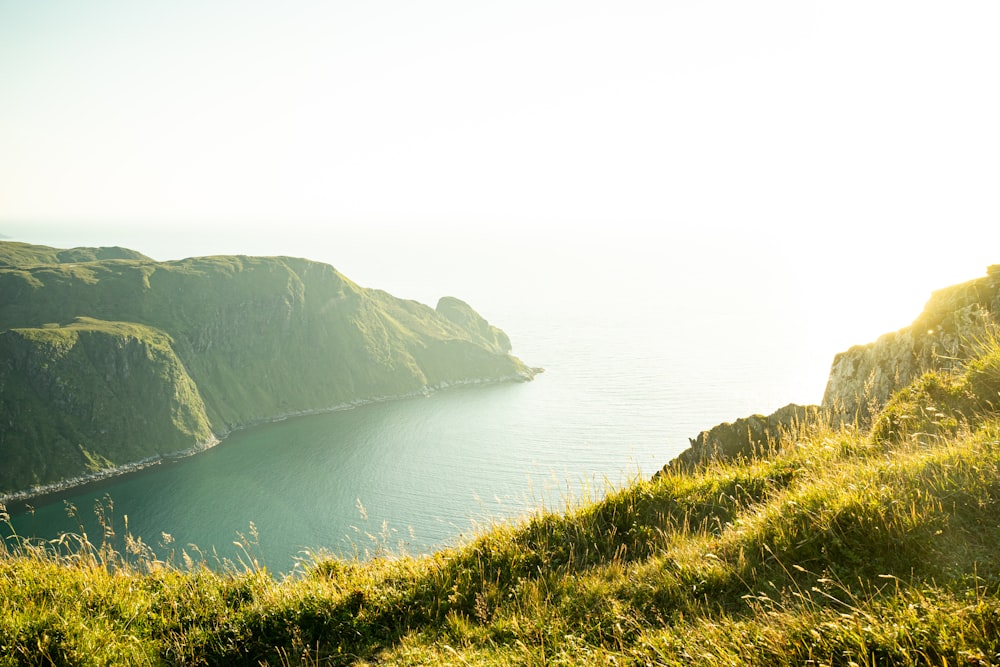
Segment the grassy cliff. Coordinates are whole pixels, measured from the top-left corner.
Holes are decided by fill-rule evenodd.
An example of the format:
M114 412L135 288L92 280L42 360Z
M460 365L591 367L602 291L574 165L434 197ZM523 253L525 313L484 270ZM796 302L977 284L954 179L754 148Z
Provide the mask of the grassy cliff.
M230 664L723 665L993 665L1000 663L1000 418L1000 343L994 334L969 345L966 359L926 373L894 393L870 422L829 421L830 413L812 413L740 458L711 458L675 468L563 511L542 510L515 523L494 526L463 545L420 558L392 553L375 537L366 561L346 561L317 555L297 574L277 579L254 564L255 532L243 539L244 560L219 564L166 541L155 551L129 537L104 505L97 508L106 525L104 539L67 538L55 546L10 540L0 563L0 664Z
M69 249L62 249L11 241L0 242L0 266L18 266L42 264L54 264L84 262L111 259L123 259L152 260L148 257L136 251L119 247L80 247Z
M86 475L127 463L174 452L211 440L212 434L202 401L195 385L164 334L144 325L79 318L71 325L9 330L0 334L0 412L4 423L0 435L0 447L5 463L0 470L0 489L13 489Z
M531 378L532 371L510 354L508 338L459 299L443 298L439 310L354 284L328 265L296 258L225 256L158 262L145 258L84 260L109 254L103 249L74 249L72 262L48 262L69 252L0 242L0 256L22 264L0 267L0 346L5 352L0 362L0 402L8 426L0 435L0 454L13 462L0 476L0 495L36 484L58 483L98 466L106 468L193 447L241 426L288 415L323 410L360 401L410 394L456 383Z

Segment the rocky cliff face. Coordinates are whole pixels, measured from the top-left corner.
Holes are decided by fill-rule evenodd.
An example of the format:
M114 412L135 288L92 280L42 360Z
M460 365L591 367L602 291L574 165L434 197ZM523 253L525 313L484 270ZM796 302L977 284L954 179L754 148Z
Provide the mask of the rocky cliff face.
M907 385L928 370L951 368L970 358L970 352L989 329L996 326L1000 317L1000 264L989 267L987 276L937 291L931 297L920 316L908 327L896 332L885 334L873 343L854 347L835 356L822 404L841 419L866 421L877 410L883 406L893 392Z
M785 430L827 414L833 421L868 422L884 407L894 393L909 385L928 371L957 368L977 356L978 343L1000 324L1000 264L988 267L987 276L934 292L924 310L911 326L882 336L873 343L854 347L835 356L821 406L799 406L791 404L768 416L756 415L717 425L690 440L690 446L664 468L698 465L714 459L730 459L759 454Z
M728 460L765 454L768 450L782 435L815 418L820 414L820 407L789 404L766 416L759 414L737 419L734 423L725 422L701 433L696 437L688 440L691 445L666 466L664 470L697 466L713 460Z
M38 264L37 258L85 258L107 253L78 249L69 255L53 249L17 247L5 254L0 242L0 257L29 257L33 263L0 268L0 416L0 459L11 462L0 476L0 495L38 484L53 484L86 473L131 464L140 459L197 447L240 426L285 416L325 410L358 402L417 393L457 383L531 379L533 371L511 355L508 337L460 300L447 297L435 309L354 284L328 265L295 258L210 257L160 263L147 259L120 259Z

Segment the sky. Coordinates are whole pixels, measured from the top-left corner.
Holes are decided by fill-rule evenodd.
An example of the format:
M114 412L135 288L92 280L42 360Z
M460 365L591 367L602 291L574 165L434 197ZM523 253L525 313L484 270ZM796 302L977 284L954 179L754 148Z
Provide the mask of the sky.
M99 228L148 245L138 248L160 259L212 251L306 254L345 229L360 230L376 243L413 233L438 246L499 239L513 247L587 246L629 262L681 261L702 268L718 286L742 282L758 270L778 275L794 301L816 301L808 324L837 334L822 344L844 347L909 324L933 289L982 275L1000 256L1000 8L995 0L953 2L666 0L488 2L379 0L312 2L97 0L76 3L0 0L0 235L33 242L71 241Z

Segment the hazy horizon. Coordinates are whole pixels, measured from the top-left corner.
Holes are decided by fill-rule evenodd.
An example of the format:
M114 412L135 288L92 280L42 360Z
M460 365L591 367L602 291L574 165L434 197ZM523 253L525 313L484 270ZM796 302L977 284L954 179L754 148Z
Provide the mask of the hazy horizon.
M531 281L539 291L590 287L559 272L569 265L608 271L611 288L640 291L647 308L663 307L676 292L734 312L732 336L812 338L812 373L837 351L909 324L934 289L977 277L1000 258L1000 160L999 41L1000 5L984 1L949 6L920 2L625 2L515 2L492 5L451 2L215 3L98 1L57 8L36 3L0 2L0 234L34 243L127 245L159 259L214 253L293 254L330 262L361 283L427 301L431 290L461 294L464 281ZM432 265L441 278L406 281ZM715 327L725 319L705 308L706 322Z

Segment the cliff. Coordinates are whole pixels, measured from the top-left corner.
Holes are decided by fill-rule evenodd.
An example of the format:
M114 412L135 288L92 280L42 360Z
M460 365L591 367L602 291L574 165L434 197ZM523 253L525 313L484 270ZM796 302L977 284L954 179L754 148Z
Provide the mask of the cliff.
M820 410L818 406L804 406L789 404L767 416L758 414L719 424L689 440L690 446L674 459L665 469L700 465L714 459L732 460L765 453L787 433L802 425L813 421L819 416Z
M212 434L198 390L163 333L141 325L79 318L74 324L33 329L14 329L0 333L0 448L5 464L0 470L0 489L11 490L97 473L101 470L155 456L161 456L211 441Z
M992 399L993 385L988 382L972 389L958 387L969 396L958 402L970 405L954 406L956 400L944 400L940 377L929 377L924 386L916 381L930 371L958 371L983 355L983 347L1000 320L1000 264L988 267L986 276L934 292L922 312L910 326L882 336L873 343L855 346L835 356L821 406L801 406L790 404L768 416L756 415L720 424L690 439L690 446L664 467L664 472L674 468L697 465L716 459L735 459L757 455L765 451L785 433L821 418L835 423L852 422L867 424L878 419L874 426L876 434L900 433L897 412L928 430L928 422L944 414L935 411L931 419L913 417L917 398L942 406L950 405L955 413L946 416L958 422ZM891 405L882 413L893 398L904 406ZM900 391L913 385L907 392Z
M986 276L934 292L923 311L911 325L896 332L885 334L873 343L853 347L835 357L821 405L840 419L868 421L887 401L891 395L928 371L954 369L976 354L976 346L997 323L1000 316L1000 264L988 268Z
M534 371L511 355L509 339L458 298L444 298L436 309L355 284L328 265L297 258L225 256L158 262L143 257L35 264L37 258L98 256L114 250L74 249L74 253L37 247L26 255L23 244L0 243L0 256L27 263L0 268L0 405L4 421L0 436L0 457L11 462L0 475L0 496L36 485L58 484L74 478L197 447L242 426L284 416L324 410L363 401L413 394L458 383L531 379Z

